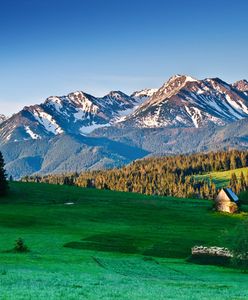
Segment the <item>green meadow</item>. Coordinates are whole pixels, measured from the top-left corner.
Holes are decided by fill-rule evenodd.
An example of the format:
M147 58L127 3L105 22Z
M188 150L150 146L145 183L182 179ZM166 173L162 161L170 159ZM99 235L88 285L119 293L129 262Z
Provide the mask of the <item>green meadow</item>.
M220 188L228 186L229 183L231 178L232 173L235 173L239 180L242 171L246 177L246 175L248 171L248 169L247 167L242 168L237 168L239 169L225 171L213 172L201 175L196 175L195 178L199 180L206 179L210 179L210 176L218 189L219 188Z
M1 199L0 208L0 299L143 299L248 299L248 275L236 269L187 263L191 247L195 245L223 245L223 237L246 217L246 213L232 216L213 212L211 201L140 195L136 194L54 185L27 183L11 183L9 195ZM23 238L30 251L26 253L16 253L11 250L19 237ZM248 210L244 205L243 210Z

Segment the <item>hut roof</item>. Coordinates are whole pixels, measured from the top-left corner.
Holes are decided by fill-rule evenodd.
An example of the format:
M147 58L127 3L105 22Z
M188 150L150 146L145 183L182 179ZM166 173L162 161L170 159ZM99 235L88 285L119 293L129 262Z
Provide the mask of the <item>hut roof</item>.
M233 192L231 188L225 188L223 189L231 201L237 202L239 199L237 195Z

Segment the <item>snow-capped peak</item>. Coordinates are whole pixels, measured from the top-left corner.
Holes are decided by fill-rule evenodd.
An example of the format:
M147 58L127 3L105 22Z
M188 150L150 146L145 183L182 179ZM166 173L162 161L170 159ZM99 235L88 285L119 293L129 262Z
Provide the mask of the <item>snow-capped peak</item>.
M240 91L245 92L248 94L248 81L245 79L237 81L233 84L233 88L234 87Z
M119 99L124 97L128 97L126 94L120 91L111 91L104 97L109 97Z
M143 103L142 108L151 105L155 105L161 101L165 101L165 99L169 99L174 95L178 93L181 89L185 87L187 83L197 83L198 81L199 80L193 78L193 77L185 75L175 75L171 77L170 76L169 80L164 83L161 88L160 88L155 92L153 94L148 100Z
M5 115L1 114L0 115L0 124L6 120L7 120L7 117Z
M158 89L145 89L135 92L130 96L120 91L112 91L103 97L95 97L89 94L79 91L73 92L65 96L50 96L43 104L26 107L21 111L10 118L6 120L4 116L0 119L6 122L1 123L0 132L0 138L5 142L15 141L29 139L40 139L63 133L70 134L88 134L97 128L105 126L160 127L201 127L211 123L218 125L223 125L244 118L248 117L248 82L244 80L239 81L231 85L218 78L214 78L199 80L187 75L174 75Z
M166 82L168 83L172 82L176 80L180 80L185 83L188 82L194 82L198 80L190 76L186 75L183 75L177 74L173 76L169 78L170 79Z
M152 89L146 88L138 91L136 91L133 93L131 95L132 98L136 99L145 98L143 97L147 98L151 97L155 92L157 92L158 89L154 88Z
M237 91L230 85L218 78L214 78L202 80L197 80L189 76L183 75L176 75L172 77L150 98L138 107L136 111L125 119L126 124L122 124L125 126L152 127L201 127L209 123L213 123L217 125L223 125L243 118L248 117L248 99L246 95Z
M104 97L95 97L81 91L76 91L64 96L49 96L43 104L26 107L17 114L13 116L0 135L1 136L8 137L8 141L16 141L29 138L36 139L44 137L63 133L84 134L88 134L96 128L113 124L134 110L137 106L137 101L133 98L120 91L112 91Z
M187 83L198 82L198 80L190 76L184 75L174 75L163 85L161 89L164 90L171 92L171 91L180 89L186 85Z

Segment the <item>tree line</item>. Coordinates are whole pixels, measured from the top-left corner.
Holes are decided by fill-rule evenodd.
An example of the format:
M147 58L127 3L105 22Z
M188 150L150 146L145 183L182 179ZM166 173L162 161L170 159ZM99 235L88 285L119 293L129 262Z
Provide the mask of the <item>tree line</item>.
M147 158L135 161L126 166L109 170L87 171L80 174L76 173L57 175L36 176L26 177L22 181L30 181L43 182L57 184L63 184L76 185L82 187L123 191L140 193L150 195L174 196L179 197L214 198L218 190L212 180L198 180L196 175L217 171L225 171L248 166L248 151L230 150L232 151L225 151L205 153L200 153L188 155L183 155ZM237 193L247 188L248 182L244 184L237 179L234 184L233 174L230 184Z
M1 152L0 153L0 196L2 196L6 195L6 194L8 190L8 186L7 175L5 169L5 165L3 156Z
M248 170L245 175L244 172L241 172L240 177L239 179L235 173L233 173L231 175L231 177L229 185L236 194L240 194L240 192L248 190Z

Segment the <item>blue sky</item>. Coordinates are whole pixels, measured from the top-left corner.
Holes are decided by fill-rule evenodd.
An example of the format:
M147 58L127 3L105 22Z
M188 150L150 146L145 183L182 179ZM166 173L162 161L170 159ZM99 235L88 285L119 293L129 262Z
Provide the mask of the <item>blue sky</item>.
M81 90L99 96L116 89L129 93L147 87L158 87L171 76L175 74L187 74L198 78L219 77L229 82L248 77L248 20L247 16L248 0L224 0L150 0L28 0L0 0L0 113L10 114L16 112L25 105L43 102L49 95L62 95L75 90Z

